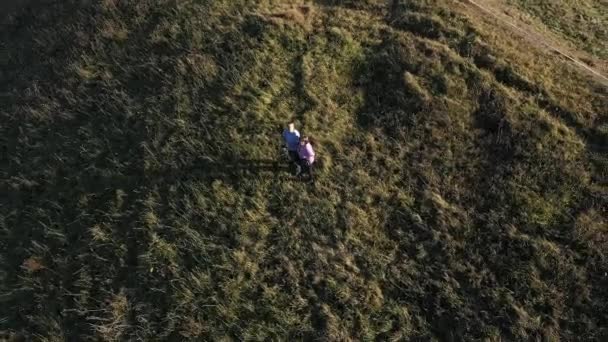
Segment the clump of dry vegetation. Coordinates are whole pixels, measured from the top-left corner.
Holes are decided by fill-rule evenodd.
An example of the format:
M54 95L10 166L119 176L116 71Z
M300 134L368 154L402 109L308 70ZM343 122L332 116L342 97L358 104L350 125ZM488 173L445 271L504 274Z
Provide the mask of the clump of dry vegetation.
M266 18L269 21L276 24L294 24L299 25L302 27L310 29L312 18L314 14L314 8L310 5L296 5L292 4L272 8L271 12L262 17Z
M448 340L604 340L608 338L607 164L608 93L554 56L546 56L488 23L465 18L449 0L379 1L319 1L293 6L291 1L144 1L59 2L12 16L0 34L6 66L0 75L0 134L2 153L0 212L0 338L34 340ZM294 116L302 132L313 135L322 164L314 186L291 180L278 157L279 127Z

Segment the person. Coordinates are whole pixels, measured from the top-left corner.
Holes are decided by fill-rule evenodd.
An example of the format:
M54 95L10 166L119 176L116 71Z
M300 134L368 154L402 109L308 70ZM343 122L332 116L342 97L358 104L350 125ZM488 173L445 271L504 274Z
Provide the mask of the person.
M298 148L299 165L299 169L297 175L300 176L304 174L308 174L313 181L313 176L312 167L314 163L315 159L315 153L312 145L308 137L302 137L300 141Z
M292 163L297 164L299 160L298 156L298 152L297 152L300 139L300 133L295 128L295 124L289 121L288 128L283 131L282 136L284 141L285 147L287 150L289 158Z

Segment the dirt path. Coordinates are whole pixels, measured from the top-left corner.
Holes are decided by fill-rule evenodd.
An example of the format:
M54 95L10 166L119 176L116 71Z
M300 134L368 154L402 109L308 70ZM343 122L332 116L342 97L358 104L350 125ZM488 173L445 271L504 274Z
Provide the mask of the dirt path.
M530 16L524 15L516 9L508 5L502 0L461 0L457 2L469 7L478 14L494 20L522 37L539 49L559 55L578 69L588 74L602 84L608 87L608 63L576 48L548 30L542 32L538 27L543 27L541 23L537 23Z

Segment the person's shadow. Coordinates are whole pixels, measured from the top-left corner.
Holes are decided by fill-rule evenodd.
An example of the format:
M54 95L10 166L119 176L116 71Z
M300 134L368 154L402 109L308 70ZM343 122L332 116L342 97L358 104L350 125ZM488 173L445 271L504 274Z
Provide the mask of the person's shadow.
M266 175L274 178L288 176L293 174L293 169L288 161L279 159L275 160L271 159L246 159L238 158L236 159L222 160L200 159L193 163L191 166L171 171L171 178L190 179L202 179L211 180L220 179L234 181L247 179L251 177L258 177Z

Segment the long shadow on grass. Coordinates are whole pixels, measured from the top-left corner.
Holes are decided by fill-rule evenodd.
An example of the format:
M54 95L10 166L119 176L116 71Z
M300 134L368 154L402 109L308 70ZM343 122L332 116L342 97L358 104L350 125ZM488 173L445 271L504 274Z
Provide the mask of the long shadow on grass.
M190 180L211 181L218 179L229 180L238 183L242 181L244 182L250 180L250 177L259 177L266 174L271 176L290 171L290 167L284 162L278 160L266 159L237 159L225 161L213 161L201 159L197 161L188 167L176 169L168 169L161 173L152 176L151 180L161 181L166 180Z

